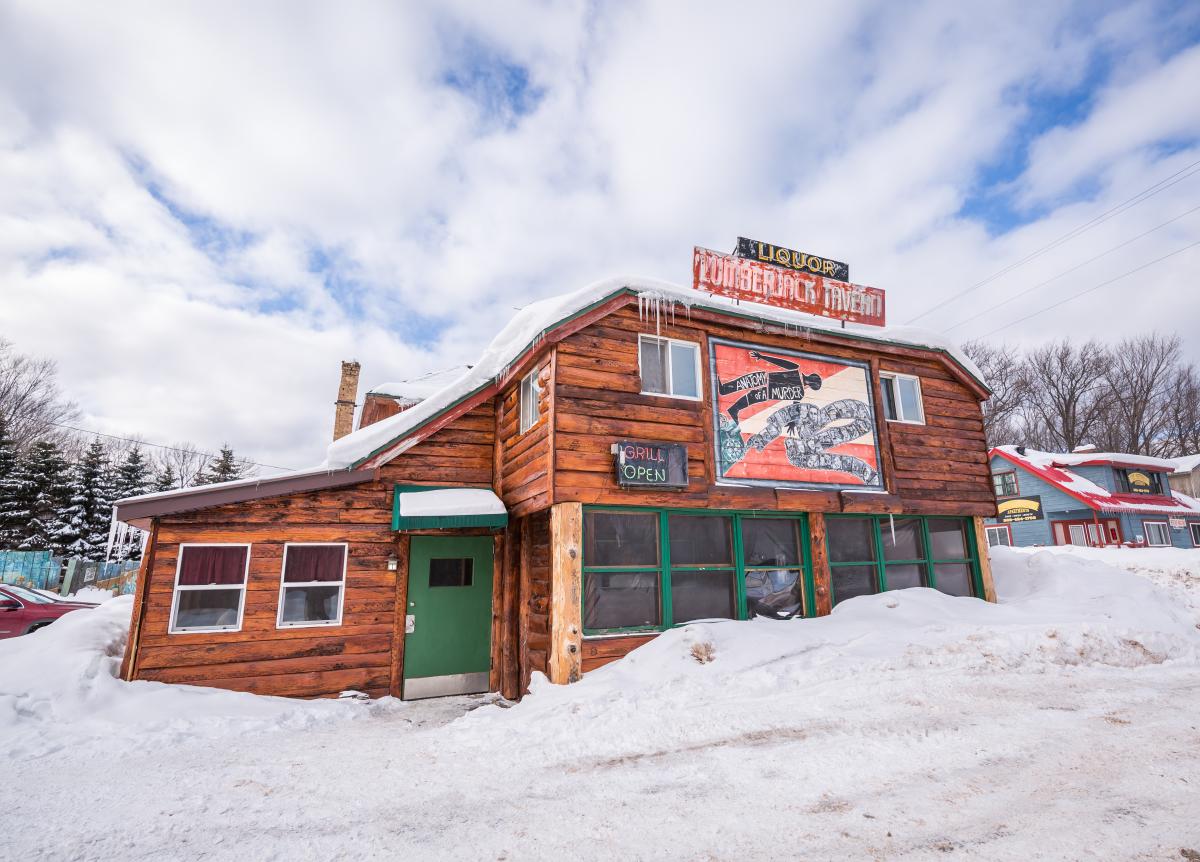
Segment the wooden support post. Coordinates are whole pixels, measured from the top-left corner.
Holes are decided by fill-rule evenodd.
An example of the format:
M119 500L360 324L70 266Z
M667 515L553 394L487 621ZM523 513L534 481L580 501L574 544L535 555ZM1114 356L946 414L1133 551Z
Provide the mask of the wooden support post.
M530 603L532 596L532 575L530 558L532 551L531 528L530 517L521 518L520 535L519 573L518 592L518 638L519 694L523 695L527 692L531 676L531 667L529 657L529 627Z
M519 583L520 530L517 524L510 522L505 534L503 579L502 586L502 635L500 661L500 692L505 698L516 699L520 694L520 685L518 643L517 594Z
M404 650L406 634L407 604L407 592L410 552L410 535L404 534L397 537L396 543L397 569L395 573L395 597L394 618L390 660L390 678L389 693L395 697L402 697L403 685Z
M816 610L816 615L828 615L832 609L832 594L831 577L826 544L826 523L824 513L812 511L809 515L809 529Z
M501 678L503 633L503 583L505 543L501 534L493 536L493 581L491 627L491 639L489 681L489 692L500 692L502 685Z
M997 599L990 565L989 550L983 518L979 516L973 516L973 521L981 579L984 592L983 598L987 601L995 603Z
M130 628L120 671L120 678L127 681L134 679L141 626L144 619L150 579L155 559L159 526L159 522L156 517L152 522L145 553L141 565L135 590L135 601L130 623Z
M548 676L551 682L561 684L576 682L582 677L582 627L581 614L582 592L582 505L576 501L552 505L550 523L551 565L550 646Z

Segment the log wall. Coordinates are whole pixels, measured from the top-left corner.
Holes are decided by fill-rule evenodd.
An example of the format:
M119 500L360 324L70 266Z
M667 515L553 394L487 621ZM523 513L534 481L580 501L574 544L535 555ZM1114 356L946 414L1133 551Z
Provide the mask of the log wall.
M542 392L538 407L538 418L535 424L524 432L520 432L520 378L515 379L495 400L494 433L496 467L493 482L496 491L515 518L548 506L552 480L552 438L553 372L554 354L550 351L535 361L533 369L537 373Z

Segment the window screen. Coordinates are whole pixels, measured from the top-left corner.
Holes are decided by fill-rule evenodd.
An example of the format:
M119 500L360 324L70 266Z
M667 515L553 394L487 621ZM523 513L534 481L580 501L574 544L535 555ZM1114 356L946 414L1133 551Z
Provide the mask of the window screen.
M344 544L306 544L288 543L285 548L278 620L278 626L329 625L340 624L348 547Z

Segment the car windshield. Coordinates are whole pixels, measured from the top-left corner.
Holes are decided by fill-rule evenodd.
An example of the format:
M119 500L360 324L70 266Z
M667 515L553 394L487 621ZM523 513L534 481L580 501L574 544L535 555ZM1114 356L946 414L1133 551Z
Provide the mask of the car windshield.
M10 592L15 597L22 600L37 604L50 604L55 602L55 600L33 590L23 587L15 585L4 585L4 589Z

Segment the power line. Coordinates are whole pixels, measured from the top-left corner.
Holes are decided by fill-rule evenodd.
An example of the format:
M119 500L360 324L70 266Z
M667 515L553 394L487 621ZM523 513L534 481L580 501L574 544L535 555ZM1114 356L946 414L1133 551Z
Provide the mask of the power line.
M139 445L185 453L202 455L208 458L217 457L215 453L205 452L160 444L152 443L142 440L118 436L76 427L60 423L47 421L47 424L81 433ZM267 468L288 471L293 469L266 464L246 459L240 459L245 463Z
M1066 275L1119 250L1124 247L1193 213L1200 210L1200 205L1189 210L1138 235L1124 242L1086 260L1075 266L1061 272L1050 278L1038 283L987 308L946 328L948 330L958 328L1039 288L1047 285Z
M906 323L911 324L952 302L968 294L1071 240L1115 216L1143 202L1200 171L1200 160L1197 160L1134 195L1130 198L1098 215L1042 247L980 281L969 286L934 306L909 319Z
M1044 313L1089 293L1127 277L1169 258L1200 245L1200 240L1196 240L1188 245L1141 265L1120 275L1090 287L1051 305L983 334L978 338L985 338L1003 330Z

